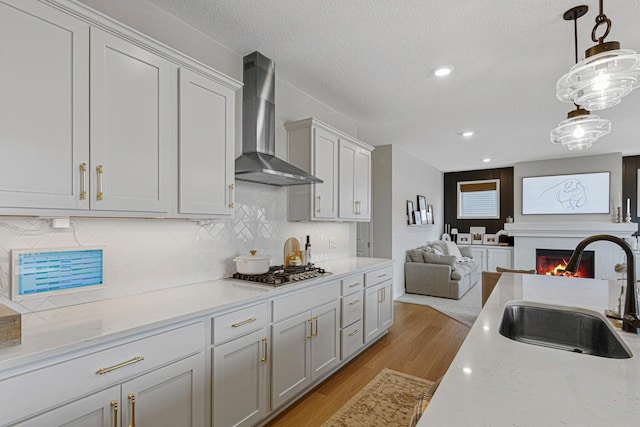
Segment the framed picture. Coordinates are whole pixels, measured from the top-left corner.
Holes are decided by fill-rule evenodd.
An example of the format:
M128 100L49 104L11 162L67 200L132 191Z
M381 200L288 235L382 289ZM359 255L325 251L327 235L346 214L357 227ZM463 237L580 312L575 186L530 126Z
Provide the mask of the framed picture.
M561 214L608 214L610 210L610 172L596 172L579 174L527 177L522 177L522 215Z
M459 233L457 236L457 243L461 245L467 245L471 244L471 234L469 233Z
M434 216L433 207L430 203L428 206L427 204L427 223L430 224L434 224Z
M406 210L407 224L412 225L410 224L414 224L413 211L414 213L413 203L411 200L407 200L406 203Z
M417 209L420 213L421 217L421 223L426 224L428 224L427 219L427 212L426 197L421 195L417 195Z
M483 244L486 245L498 245L498 240L499 240L496 234L484 234L483 237Z
M486 232L486 227L470 227L470 233L472 237L472 244L482 244L483 242L483 237Z
M414 213L413 214L414 224L418 224L416 225L422 224L421 216L421 212L417 210L412 212Z

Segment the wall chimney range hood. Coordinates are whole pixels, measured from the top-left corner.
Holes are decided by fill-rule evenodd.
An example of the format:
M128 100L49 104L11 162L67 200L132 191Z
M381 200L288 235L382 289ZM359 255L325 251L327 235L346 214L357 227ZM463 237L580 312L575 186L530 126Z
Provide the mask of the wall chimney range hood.
M244 57L243 80L244 84L243 93L243 134L242 155L235 160L235 176L237 180L280 186L300 185L315 183L322 183L323 181L296 167L276 157L275 156L275 66L273 61L256 51Z

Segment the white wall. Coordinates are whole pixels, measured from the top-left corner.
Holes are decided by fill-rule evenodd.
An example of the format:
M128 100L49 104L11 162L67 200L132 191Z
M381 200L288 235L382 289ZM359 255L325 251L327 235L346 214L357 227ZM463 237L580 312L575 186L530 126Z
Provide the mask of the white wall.
M373 256L394 259L394 281L393 288L394 298L404 294L404 263L406 250L424 245L429 241L439 239L443 229L443 173L432 166L418 159L413 155L397 145L377 146L373 153L373 252ZM435 216L434 225L415 227L408 226L406 219L406 200L412 200L416 206L416 195L425 195L428 204L433 204Z
M17 248L41 248L77 246L76 239L83 245L106 245L108 258L105 270L107 289L100 291L91 291L49 298L39 298L16 305L8 301L9 289L0 282L0 303L6 303L23 312L40 310L227 277L236 271L232 258L253 248L272 257L272 265L282 264L284 242L290 237L302 238L310 234L315 259L333 259L356 255L356 228L354 223L294 223L286 221L286 188L236 181L236 211L234 220L217 221L201 226L197 222L178 220L111 219L91 219L73 218L74 230L52 230L47 221L29 217L17 218L0 217L0 266L8 275L10 250ZM79 0L84 3L238 80L242 80L242 55L250 52L236 53L143 0ZM276 155L286 158L284 122L313 116L344 131L355 135L357 123L282 80L276 79ZM241 152L241 90L237 95L236 154ZM336 237L337 248L329 249L329 237Z
M615 218L615 207L617 207L617 195L622 192L622 153L617 153L600 155L565 158L518 163L514 165L514 218L516 222L613 222ZM522 178L534 176L559 175L594 172L607 172L611 172L610 179L610 214L557 215L522 215Z

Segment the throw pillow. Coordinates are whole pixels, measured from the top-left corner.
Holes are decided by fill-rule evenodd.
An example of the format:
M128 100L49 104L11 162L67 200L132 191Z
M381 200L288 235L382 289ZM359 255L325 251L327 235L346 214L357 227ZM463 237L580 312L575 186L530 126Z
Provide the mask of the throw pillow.
M423 262L423 255L424 251L420 249L412 249L407 252L408 259L412 262Z
M457 245L453 242L447 241L443 241L447 249L447 254L455 256L458 262L464 261L464 258L461 253Z
M456 263L456 260L455 256L445 255L441 255L424 252L423 254L424 262L434 264L449 265L453 269Z

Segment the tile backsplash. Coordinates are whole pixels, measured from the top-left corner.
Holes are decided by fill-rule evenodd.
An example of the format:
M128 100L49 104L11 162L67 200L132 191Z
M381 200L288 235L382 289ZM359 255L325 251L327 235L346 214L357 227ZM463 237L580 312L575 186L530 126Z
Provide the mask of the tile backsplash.
M0 264L5 280L0 280L0 302L9 305L22 312L42 311L47 309L228 277L235 272L234 256L247 253L251 248L270 256L272 265L283 264L283 245L288 237L296 237L304 244L305 235L311 235L312 255L316 261L354 256L356 251L356 223L337 223L287 222L287 188L240 182L236 182L235 217L230 220L215 220L204 223L196 221L175 220L86 218L71 218L72 227L68 229L52 229L49 220L27 217L0 217ZM62 295L32 298L19 301L10 301L9 280L10 249L86 246L102 245L107 247L105 270L106 287L100 290L84 291ZM329 248L330 237L336 238L337 248Z

